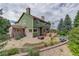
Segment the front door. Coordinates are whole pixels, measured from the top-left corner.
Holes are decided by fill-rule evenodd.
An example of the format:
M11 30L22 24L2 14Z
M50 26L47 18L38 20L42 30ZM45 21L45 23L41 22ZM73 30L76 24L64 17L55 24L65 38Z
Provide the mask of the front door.
M42 27L39 28L40 35L42 35Z

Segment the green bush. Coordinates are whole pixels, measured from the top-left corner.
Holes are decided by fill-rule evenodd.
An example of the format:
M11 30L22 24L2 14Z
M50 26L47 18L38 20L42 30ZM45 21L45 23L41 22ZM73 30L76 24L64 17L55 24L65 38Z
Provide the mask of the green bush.
M68 37L69 35L68 39L69 37L69 47L73 55L79 56L79 27L75 28L74 28L70 31Z
M28 50L28 55L31 56L39 56L40 55L38 50L34 48L30 47L31 48L28 48L27 52Z
M5 34L0 34L0 42L1 42L5 41L9 39L9 35Z
M16 35L15 39L18 40L24 37L24 35Z
M62 36L66 36L67 33L64 31L59 31L58 33L60 36L64 35Z
M8 56L16 54L20 53L18 52L20 51L16 48L11 49L2 51L0 51L0 56Z
M8 35L6 34L10 31L8 30L11 25L10 24L9 20L8 20L4 18L0 18L0 42L2 42L8 39Z
M4 18L0 18L0 34L6 34L10 31L8 30L11 25L9 20L8 20Z
M45 47L53 45L51 44L51 40L46 41L48 42L44 42L44 45Z
M49 46L59 43L55 38L51 38L53 39L49 38L51 39L49 40L45 42L44 41L44 46L47 46L45 47Z

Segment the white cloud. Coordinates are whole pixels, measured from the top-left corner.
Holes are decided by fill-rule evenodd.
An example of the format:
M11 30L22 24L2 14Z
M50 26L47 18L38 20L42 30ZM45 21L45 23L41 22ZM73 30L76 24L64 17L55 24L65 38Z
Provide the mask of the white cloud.
M60 3L61 4L57 3L43 3L45 4L39 3L37 3L33 4L35 3L28 4L30 3L26 4L27 3L21 4L23 3L19 4L21 3L17 4L13 4L9 3L11 4L6 3L4 4L0 4L0 8L3 8L4 14L3 16L6 18L9 18L7 19L17 21L21 14L27 10L24 10L28 7L32 8L31 9L32 16L33 15L34 15L39 17L44 15L46 19L46 21L52 21L50 22L56 21L61 19L59 18L64 18L66 14L69 14L72 19L73 20L75 16L77 11L79 10L79 4L75 3L77 4L73 3L75 4L71 3L72 4ZM58 24L56 23L55 23L56 25Z

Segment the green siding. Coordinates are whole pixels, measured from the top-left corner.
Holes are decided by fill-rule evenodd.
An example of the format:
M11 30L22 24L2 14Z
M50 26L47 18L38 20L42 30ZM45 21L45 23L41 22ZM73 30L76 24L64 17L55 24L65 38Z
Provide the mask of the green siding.
M43 27L50 28L50 24L48 24L39 20L34 20L33 26L34 28Z
M34 27L34 28L46 26L46 24L45 23L40 21L41 20L34 20L34 25L33 23Z
M50 25L45 23L46 22L43 22L38 19L39 20L34 20L32 16L25 13L17 24L24 26L25 26L30 29L32 29L33 36L37 36L41 33L40 32L38 28L39 27L41 27L45 29L48 28L50 28ZM37 29L37 32L34 32L34 29Z
M50 24L48 24L39 20L34 20L33 23L33 27L38 29L38 27L42 27L44 29L49 28L50 30ZM33 34L34 36L39 35L40 35L40 31L38 30L37 32L33 32Z
M33 28L33 19L31 15L25 14L24 14L22 18L20 20L18 24L25 26L28 28Z

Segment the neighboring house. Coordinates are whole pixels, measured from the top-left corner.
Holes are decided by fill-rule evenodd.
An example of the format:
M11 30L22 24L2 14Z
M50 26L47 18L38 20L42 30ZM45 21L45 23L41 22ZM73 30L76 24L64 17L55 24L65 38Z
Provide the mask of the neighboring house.
M40 18L31 15L31 13L30 13L30 8L28 8L26 9L27 12L24 12L16 23L16 24L14 25L15 27L18 28L16 27L17 25L21 26L19 29L21 29L21 30L17 30L17 31L21 31L22 32L23 29L23 32L25 32L24 36L26 34L26 36L28 36L28 37L36 37L37 36L43 35L46 34L47 32L49 32L50 29L50 26L51 24L49 22L43 21L46 20L44 19L44 16L42 16L42 18L40 19ZM24 28L22 26L24 26ZM22 35L21 33L20 35ZM13 31L15 33L15 32ZM14 29L13 29L14 30ZM25 29L25 30L24 30ZM19 33L18 33L19 34ZM16 36L16 35L15 35Z

